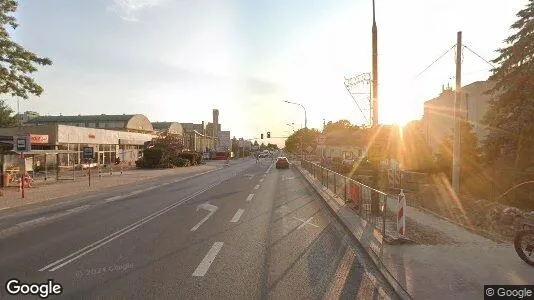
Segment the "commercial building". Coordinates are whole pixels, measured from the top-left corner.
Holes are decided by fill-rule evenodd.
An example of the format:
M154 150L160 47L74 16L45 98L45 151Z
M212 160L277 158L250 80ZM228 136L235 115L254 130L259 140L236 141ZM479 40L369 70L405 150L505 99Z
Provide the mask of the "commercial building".
M52 150L66 150L64 154L44 158L42 159L52 164L59 163L60 166L77 165L83 162L82 152L84 147L93 147L95 155L94 162L102 164L112 164L118 156L123 161L129 163L135 162L138 158L143 148L144 143L152 140L155 136L151 134L80 127L57 124L50 125L32 126L26 126L22 128L22 134L31 136L31 149L50 154L57 153ZM17 128L0 128L0 135L5 136L21 135L21 129Z
M217 151L231 151L232 149L232 143L231 138L230 131L220 131L219 134L219 139L217 147Z
M25 123L40 116L37 112L31 111L27 111L21 114L17 114L13 117L18 121L20 120L23 123Z
M103 114L99 115L89 115L67 116L60 115L58 116L42 116L31 119L24 123L27 125L45 125L58 124L82 127L94 128L132 132L153 133L154 129L147 117L141 114L129 115L124 114L122 115L110 115Z
M159 135L164 134L170 134L179 136L183 137L184 131L183 125L177 122L152 122L152 125L154 129L154 132Z
M145 143L163 134L171 134L182 138L184 150L203 152L215 150L215 138L207 133L207 129L204 121L200 124L171 122L157 122L151 123L146 116L139 114L108 115L48 116L41 116L33 112L26 112L22 117L23 127L0 128L0 135L3 139L3 143L9 143L9 137L19 135L30 135L32 151L27 153L27 166L40 165L45 164L49 166L71 166L83 163L83 147L93 147L95 155L93 162L100 164L113 164L117 157L123 162L132 165L141 156ZM2 154L2 165L4 170L11 165L15 165L19 163L17 154L7 144ZM218 121L218 111L214 110L214 122L209 124L217 124L216 128L220 128Z
M424 103L424 115L423 120L424 132L426 140L433 152L437 152L440 145L446 137L452 135L454 126L453 119L455 92L450 88L442 88L441 95ZM488 109L489 101L495 96L486 94L485 93L494 87L494 83L489 81L478 81L462 87L462 95L460 109L460 116L470 122L473 126L473 132L477 135L479 144L487 133L486 127L482 124L482 120Z

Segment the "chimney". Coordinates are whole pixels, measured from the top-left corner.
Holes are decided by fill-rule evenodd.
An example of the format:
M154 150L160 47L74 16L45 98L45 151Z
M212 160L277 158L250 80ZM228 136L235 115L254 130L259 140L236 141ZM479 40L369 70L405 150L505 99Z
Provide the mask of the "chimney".
M219 113L218 109L213 109L213 122L212 135L214 139L214 144L216 144L216 140L218 137L218 123Z

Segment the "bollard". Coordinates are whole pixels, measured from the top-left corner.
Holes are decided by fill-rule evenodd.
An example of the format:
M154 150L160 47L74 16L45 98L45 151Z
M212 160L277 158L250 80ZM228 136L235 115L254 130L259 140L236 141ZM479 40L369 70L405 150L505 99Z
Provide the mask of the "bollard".
M109 168L110 175L111 177L113 173L112 170L112 166L110 163Z
M406 233L406 224L405 220L406 206L406 199L402 189L398 197L397 212L397 230L400 235L404 237Z

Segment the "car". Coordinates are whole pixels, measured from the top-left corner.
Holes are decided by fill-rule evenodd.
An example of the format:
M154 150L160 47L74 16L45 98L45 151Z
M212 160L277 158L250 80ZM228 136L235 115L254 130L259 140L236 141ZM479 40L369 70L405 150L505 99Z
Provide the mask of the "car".
M285 168L288 169L290 165L288 159L285 157L278 157L276 163L276 168L279 169Z

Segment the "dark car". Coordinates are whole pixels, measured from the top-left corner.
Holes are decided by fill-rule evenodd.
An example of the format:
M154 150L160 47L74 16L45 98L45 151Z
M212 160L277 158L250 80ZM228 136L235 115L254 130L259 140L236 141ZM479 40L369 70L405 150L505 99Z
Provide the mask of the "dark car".
M285 157L278 157L276 163L276 168L279 169L284 168L288 169L289 167L289 162L287 158Z

